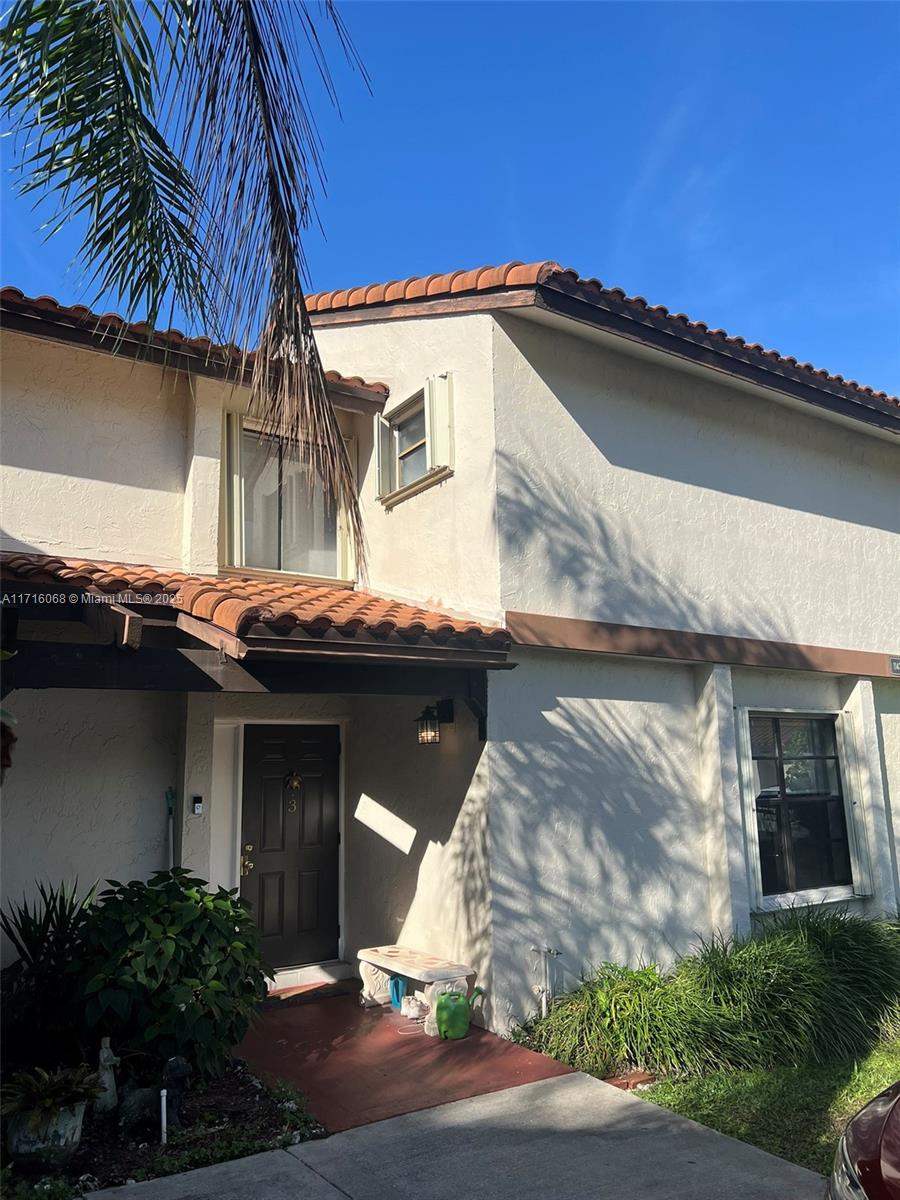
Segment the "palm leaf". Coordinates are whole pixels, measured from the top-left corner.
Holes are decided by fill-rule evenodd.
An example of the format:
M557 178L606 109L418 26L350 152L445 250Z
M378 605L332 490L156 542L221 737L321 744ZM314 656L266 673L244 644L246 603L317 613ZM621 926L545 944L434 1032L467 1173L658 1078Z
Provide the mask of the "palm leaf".
M329 496L347 512L360 566L364 567L365 547L353 472L329 394L304 300L305 263L301 236L315 218L314 193L324 182L321 147L303 81L310 63L331 102L338 102L320 34L332 33L349 62L367 78L332 0L316 6L267 0L16 0L2 28L6 64L0 70L0 104L26 144L20 160L25 188L55 199L58 216L53 232L76 216L88 218L80 256L90 273L88 285L96 296L117 293L130 321L140 312L155 326L164 303L176 305L188 315L190 329L244 350L231 376L242 381L250 371L250 408L267 433L286 439L292 451L307 458Z
M22 189L55 201L56 213L48 237L78 216L87 220L79 257L85 272L89 304L111 292L119 296L129 318L140 311L152 327L158 324L164 303L177 303L205 322L210 315L206 299L211 269L195 217L204 204L189 174L155 123L156 70L154 49L147 23L159 16L152 1L141 10L128 0L17 0L7 15L1 36L5 52L0 73L0 102L23 144L18 160Z
M330 398L302 291L306 270L301 236L315 217L314 188L325 184L320 143L302 80L309 57L330 98L336 102L334 85L323 54L315 11L335 33L348 56L359 66L335 6L329 2L318 8L272 0L207 0L196 9L190 50L178 81L179 95L186 98L177 112L185 159L190 161L201 192L210 199L209 247L216 276L221 281L231 323L226 340L247 347L247 330L259 330L252 366L250 407L266 433L280 438L311 462L310 487L318 473L328 494L347 512L359 562L364 563L364 541L352 467Z

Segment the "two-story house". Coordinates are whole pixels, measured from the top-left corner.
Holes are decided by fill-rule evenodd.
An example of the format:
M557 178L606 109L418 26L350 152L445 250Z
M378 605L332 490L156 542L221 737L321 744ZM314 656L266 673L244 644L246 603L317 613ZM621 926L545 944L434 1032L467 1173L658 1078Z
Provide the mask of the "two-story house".
M396 941L472 963L488 993L487 1022L498 1030L534 1009L552 948L551 986L561 988L600 960L673 959L702 934L741 932L782 906L839 902L867 914L897 911L900 806L900 401L545 263L461 271L317 295L307 301L358 480L369 564L361 580L346 525L296 451L263 443L246 410L246 389L224 382L205 344L4 291L2 458L5 636L18 650L6 674L19 739L4 795L3 889L17 896L37 878L136 877L175 861L250 898L268 955L285 983L343 971L360 946Z

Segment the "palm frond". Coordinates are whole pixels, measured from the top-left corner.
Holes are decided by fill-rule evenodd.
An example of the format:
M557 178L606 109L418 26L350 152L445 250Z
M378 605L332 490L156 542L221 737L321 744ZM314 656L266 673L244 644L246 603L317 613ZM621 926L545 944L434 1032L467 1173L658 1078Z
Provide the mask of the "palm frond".
M304 300L305 261L301 236L315 218L314 190L325 183L321 146L303 82L306 60L310 58L331 100L337 99L319 36L320 21L335 32L344 51L360 68L335 5L284 4L281 0L206 0L195 9L191 48L177 86L182 102L176 118L182 134L185 159L190 161L201 192L210 199L209 248L230 324L226 339L247 348L249 331L258 331L251 378L251 409L266 433L278 437L311 464L310 487L318 474L328 495L347 512L360 566L364 565L365 547L353 471L332 404Z
M318 475L327 494L346 511L360 566L364 567L365 547L353 472L331 401L304 300L306 269L301 236L315 218L315 193L325 182L320 143L304 81L309 65L334 105L338 98L323 46L326 33L334 36L348 61L369 82L332 0L315 5L274 0L15 0L0 34L6 53L0 73L0 106L27 144L21 160L25 188L55 198L58 216L51 233L75 217L88 217L80 257L89 270L90 302L108 292L117 294L129 320L141 313L152 327L166 302L187 313L189 329L243 348L245 360L232 376L243 381L253 345L250 407L268 433L285 439L292 451L310 461L310 487Z
M119 295L129 316L140 311L151 325L158 325L163 304L174 303L208 321L211 266L196 218L204 203L187 170L157 128L155 106L158 84L150 27L160 14L152 0L139 8L129 0L15 0L2 28L3 63L0 69L0 105L24 146L19 159L21 190L56 200L56 216L48 236L78 216L87 220L79 257L85 270L89 304L109 292ZM181 7L186 0L166 0Z

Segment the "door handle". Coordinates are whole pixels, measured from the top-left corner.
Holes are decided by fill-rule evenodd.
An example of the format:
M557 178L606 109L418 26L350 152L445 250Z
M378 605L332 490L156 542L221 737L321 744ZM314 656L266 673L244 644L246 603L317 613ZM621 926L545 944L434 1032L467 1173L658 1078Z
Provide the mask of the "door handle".
M242 854L241 859L240 873L242 877L247 876L254 868L255 864ZM252 847L247 848L252 850Z

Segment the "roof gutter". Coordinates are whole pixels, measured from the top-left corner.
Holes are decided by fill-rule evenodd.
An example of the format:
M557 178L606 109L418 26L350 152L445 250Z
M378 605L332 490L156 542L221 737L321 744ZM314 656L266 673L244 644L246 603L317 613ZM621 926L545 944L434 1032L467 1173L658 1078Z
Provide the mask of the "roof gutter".
M830 412L871 425L885 432L900 434L900 408L835 386L821 387L809 382L809 373L782 364L767 366L760 362L758 353L723 347L721 340L696 330L680 332L672 327L672 321L645 311L638 320L632 307L609 296L598 301L595 292L589 299L549 284L538 284L534 290L535 306L541 309L680 358L769 390L775 390Z
M4 299L0 305L0 323L3 329L31 336L52 340L163 367L170 370L217 379L236 385L250 386L253 366L245 364L242 369L239 361L226 362L220 355L198 353L186 348L163 344L151 333L141 336L127 328L115 329L92 322L80 323L59 319L33 306L13 304ZM347 382L328 379L328 390L335 407L366 414L382 411L388 396L381 390L368 388Z

